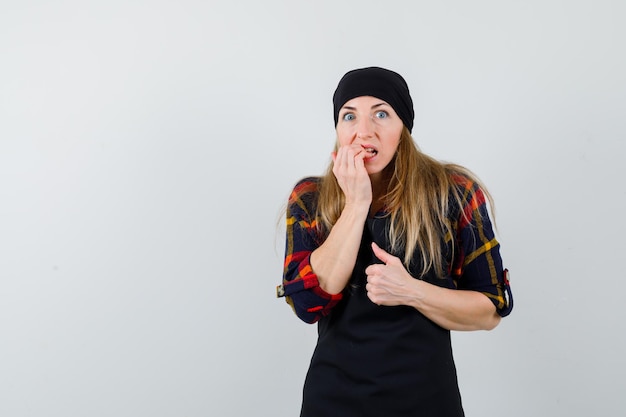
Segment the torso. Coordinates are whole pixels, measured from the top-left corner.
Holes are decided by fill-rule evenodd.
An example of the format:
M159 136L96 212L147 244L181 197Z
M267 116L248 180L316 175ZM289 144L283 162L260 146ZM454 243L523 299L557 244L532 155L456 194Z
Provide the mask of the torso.
M364 271L367 266L373 263L381 263L373 255L370 244L374 240L381 248L389 249L386 230L390 218L370 217L366 223L359 253L352 277L342 301L318 324L319 338L305 382L303 403L301 417L338 416L344 417L389 416L425 416L458 417L463 415L450 339L450 332L435 324L413 308L407 306L389 307L376 305L369 300L365 292L366 277ZM435 278L435 276L424 278L435 284L449 287L453 286L451 281Z

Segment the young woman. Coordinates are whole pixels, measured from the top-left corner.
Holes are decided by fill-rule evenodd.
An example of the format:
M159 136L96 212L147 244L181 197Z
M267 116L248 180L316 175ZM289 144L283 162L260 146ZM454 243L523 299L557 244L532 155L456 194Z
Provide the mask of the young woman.
M286 247L283 283L278 289L301 319L309 323L317 322L319 335L304 386L301 416L378 416L463 416L450 338L450 330L491 330L512 310L512 297L487 209L491 199L476 177L462 166L441 163L419 151L411 136L414 114L412 101L406 81L395 72L375 66L347 72L340 81L333 97L337 141L330 166L323 177L304 178L297 183L289 199L287 210ZM484 364L486 369L497 364Z

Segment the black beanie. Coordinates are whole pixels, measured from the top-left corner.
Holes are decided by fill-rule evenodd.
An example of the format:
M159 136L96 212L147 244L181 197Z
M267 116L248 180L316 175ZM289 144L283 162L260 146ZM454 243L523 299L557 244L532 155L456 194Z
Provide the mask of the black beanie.
M339 112L342 106L348 101L354 98L362 96L372 96L385 101L393 108L410 132L412 131L414 116L413 104L406 81L397 73L393 71L378 67L368 67L350 71L345 74L340 81L333 95L334 115L335 126L337 125Z

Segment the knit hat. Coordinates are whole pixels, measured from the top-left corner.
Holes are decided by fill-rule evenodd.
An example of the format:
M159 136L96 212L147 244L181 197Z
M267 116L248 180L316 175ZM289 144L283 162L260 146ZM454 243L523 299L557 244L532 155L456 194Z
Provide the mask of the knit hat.
M406 81L396 72L386 69L378 67L368 67L349 71L342 77L333 95L334 115L335 127L338 122L339 111L346 102L354 98L362 96L372 96L385 101L393 108L410 132L412 131L414 116L413 104Z

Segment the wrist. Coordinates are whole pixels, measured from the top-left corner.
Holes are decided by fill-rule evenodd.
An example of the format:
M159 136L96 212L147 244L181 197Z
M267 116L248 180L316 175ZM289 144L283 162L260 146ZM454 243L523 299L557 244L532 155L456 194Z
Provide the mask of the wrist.
M423 281L418 279L412 278L413 280L410 291L409 296L410 298L409 305L419 310L420 310L425 306L426 295L424 291L424 286L428 284Z
M366 217L369 212L369 208L371 204L370 202L346 202L342 211L342 215L353 215L359 217L365 215Z

